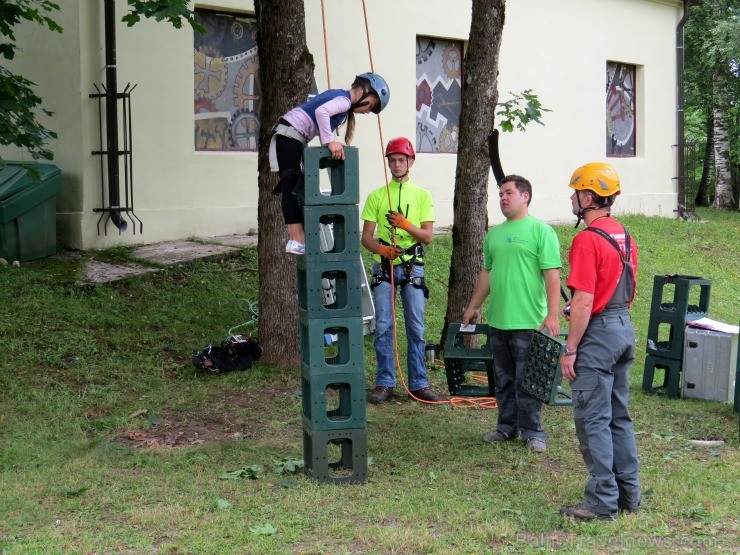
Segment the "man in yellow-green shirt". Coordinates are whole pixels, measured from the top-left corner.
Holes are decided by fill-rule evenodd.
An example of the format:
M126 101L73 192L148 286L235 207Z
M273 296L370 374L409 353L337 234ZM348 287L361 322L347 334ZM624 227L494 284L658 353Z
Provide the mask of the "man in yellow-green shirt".
M409 171L415 160L415 152L409 140L401 137L391 140L386 147L386 156L393 178L387 185L370 192L361 216L363 222L362 245L374 254L371 287L373 291L376 324L374 343L377 361L376 386L368 400L374 404L380 404L392 397L395 384L395 363L393 339L395 322L392 310L392 297L399 288L403 305L407 341L408 388L413 399L432 402L439 400L429 388L424 361L424 312L428 290L423 280L424 272L423 245L431 243L435 218L433 201L430 192L410 182Z

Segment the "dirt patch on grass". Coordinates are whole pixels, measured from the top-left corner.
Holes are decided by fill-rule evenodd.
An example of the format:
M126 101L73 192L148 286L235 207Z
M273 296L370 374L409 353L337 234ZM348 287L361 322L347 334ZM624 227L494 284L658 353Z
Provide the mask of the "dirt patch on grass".
M287 398L292 392L267 387L253 390L238 392L226 392L222 390L214 394L214 402L187 412L167 409L156 415L144 408L130 415L136 423L119 435L118 440L132 448L137 449L180 448L217 440L259 439L264 432L264 423L261 419L270 406ZM139 422L143 419L147 424Z

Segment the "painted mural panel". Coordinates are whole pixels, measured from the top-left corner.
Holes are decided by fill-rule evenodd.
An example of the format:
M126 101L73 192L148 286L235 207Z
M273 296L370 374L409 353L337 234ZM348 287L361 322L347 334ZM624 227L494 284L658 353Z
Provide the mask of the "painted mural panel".
M416 82L416 152L438 152L457 153L461 104L463 42L422 36L416 36L416 59L417 63Z
M208 30L205 35L194 32L194 141L196 151L230 151L257 150L260 124L261 92L258 51L256 40L256 28L254 21L242 16L196 9L196 19Z
M635 65L607 62L606 81L606 155L612 157L631 157L636 155L635 118Z

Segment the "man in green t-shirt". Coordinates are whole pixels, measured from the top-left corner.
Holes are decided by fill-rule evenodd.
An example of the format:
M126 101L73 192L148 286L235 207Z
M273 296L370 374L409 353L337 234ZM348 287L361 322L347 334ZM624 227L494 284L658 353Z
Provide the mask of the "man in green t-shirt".
M522 388L526 362L534 331L544 329L554 336L559 335L560 255L559 243L553 228L529 215L528 210L532 195L531 183L521 176L511 175L503 178L499 187L500 207L506 221L489 230L483 242L484 268L480 273L469 304L462 319L463 325L479 321L483 302L490 295L487 314L496 380L496 396L499 407L497 428L484 436L484 440L492 443L515 439L520 435L531 451L545 452L547 436L541 425L541 401L527 394Z

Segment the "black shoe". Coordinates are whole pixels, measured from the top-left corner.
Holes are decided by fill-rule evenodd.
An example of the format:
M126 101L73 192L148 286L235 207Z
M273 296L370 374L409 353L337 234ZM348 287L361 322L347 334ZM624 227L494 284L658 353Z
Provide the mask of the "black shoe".
M379 404L385 402L393 396L393 387L377 386L373 391L369 397L369 402L373 404Z
M483 440L490 443L496 443L511 440L517 439L518 434L514 434L512 437L503 432L497 429L492 430L494 431L488 433L483 436Z
M428 387L419 390L411 391L410 392L409 398L415 398L416 400L420 400L430 402L435 402L439 401L439 397L434 393Z
M583 503L570 506L562 506L559 513L567 517L573 518L574 520L584 522L596 520L605 521L613 521L617 520L617 513L603 514L595 513L586 508Z

